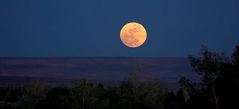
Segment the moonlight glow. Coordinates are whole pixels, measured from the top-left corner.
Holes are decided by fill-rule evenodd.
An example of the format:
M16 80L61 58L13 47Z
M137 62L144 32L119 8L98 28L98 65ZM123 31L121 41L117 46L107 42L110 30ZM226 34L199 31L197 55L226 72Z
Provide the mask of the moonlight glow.
M135 22L130 22L132 23L129 23L123 26L123 27L120 32L120 38L123 43L127 46L133 48L139 47L140 46L146 41L147 33L144 27L142 27L144 26L140 24Z

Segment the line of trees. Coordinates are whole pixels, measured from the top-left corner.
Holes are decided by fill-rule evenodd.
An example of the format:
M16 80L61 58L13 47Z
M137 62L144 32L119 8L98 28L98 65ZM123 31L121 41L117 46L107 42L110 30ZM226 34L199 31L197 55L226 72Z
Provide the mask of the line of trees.
M94 84L86 80L78 80L73 87L53 87L51 88L47 86L40 82L32 82L27 86L23 88L1 88L1 101L0 108L3 109L133 109L131 108L138 109L143 109L147 108L154 109L162 109L164 106L164 101L167 96L167 91L163 88L159 82L154 81L150 81L142 83L133 84L133 83L128 81L122 82L119 86L115 87L110 87L106 88L101 84Z
M0 109L228 109L236 108L238 102L239 82L239 46L236 46L235 50L231 57L226 57L221 54L215 52L211 52L205 48L201 51L200 57L191 56L189 57L193 70L201 76L201 83L196 83L188 78L182 77L179 81L181 88L176 92L167 90L158 80L140 81L134 76L128 81L121 82L119 86L107 87L101 84L97 84L83 79L78 81L71 87L50 87L43 83L37 81L29 83L26 87L0 87Z

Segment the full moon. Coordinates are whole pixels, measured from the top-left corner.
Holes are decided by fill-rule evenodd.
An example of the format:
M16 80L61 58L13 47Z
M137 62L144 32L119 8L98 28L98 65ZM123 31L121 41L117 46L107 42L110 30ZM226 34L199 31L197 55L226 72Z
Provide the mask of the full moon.
M135 22L131 22L127 24L123 26L123 27L120 32L120 38L123 43L124 44L128 47L132 48L136 48L142 45L146 41L147 33L143 25L140 24Z

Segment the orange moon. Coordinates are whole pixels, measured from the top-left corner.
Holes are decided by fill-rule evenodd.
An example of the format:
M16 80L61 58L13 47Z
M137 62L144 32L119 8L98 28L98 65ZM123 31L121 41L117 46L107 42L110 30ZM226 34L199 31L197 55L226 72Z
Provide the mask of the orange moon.
M142 45L143 45L146 40L147 36L147 34L146 30L143 25L140 24L135 22L131 22L127 24L123 26L123 27L120 32L120 38L124 45L126 45L128 47L132 48L136 48Z

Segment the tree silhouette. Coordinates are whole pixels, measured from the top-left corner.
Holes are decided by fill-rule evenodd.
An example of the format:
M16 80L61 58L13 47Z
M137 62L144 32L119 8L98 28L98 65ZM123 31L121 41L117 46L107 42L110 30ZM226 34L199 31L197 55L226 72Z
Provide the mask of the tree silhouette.
M186 108L186 104L185 99L184 91L180 88L177 93L177 97L176 95L177 99L177 101L179 105L179 108L181 109L185 109Z
M38 81L33 81L28 84L27 85L24 91L24 95L21 100L20 100L18 105L17 108L20 109L35 109L37 104L42 100L45 99L47 91L48 91L48 87L42 82Z
M202 108L207 108L224 109L228 108L232 106L236 106L234 99L238 98L238 93L239 83L238 85L239 71L238 61L239 53L239 48L237 45L236 48L231 58L225 57L221 54L214 52L210 52L207 48L203 48L202 52L200 57L196 57L190 56L189 58L194 71L198 73L202 78L202 80L201 84L197 85L190 80L186 78L181 78L179 82L184 89L188 92L190 97L189 102L188 102L190 106L195 106L194 108L200 107L199 102L201 103ZM213 104L214 106L211 105Z

